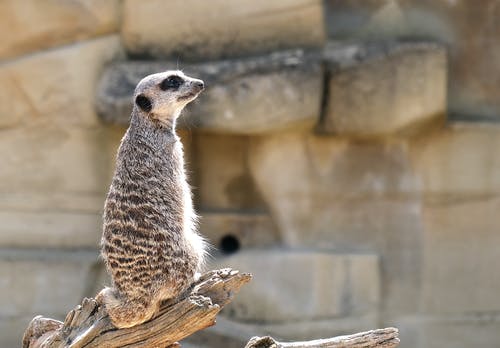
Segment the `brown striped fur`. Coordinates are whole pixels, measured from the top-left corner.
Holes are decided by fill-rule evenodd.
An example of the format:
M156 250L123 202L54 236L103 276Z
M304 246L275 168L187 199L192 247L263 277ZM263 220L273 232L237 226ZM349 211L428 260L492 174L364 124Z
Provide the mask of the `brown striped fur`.
M200 271L205 253L205 244L196 231L196 216L193 209L190 189L186 181L182 145L175 133L175 121L186 104L195 99L203 88L203 81L185 76L181 71L168 71L144 78L138 85L134 94L135 101L130 124L118 151L116 169L105 204L103 233L101 245L101 253L112 280L112 287L103 289L97 296L98 301L104 304L114 325L119 328L131 327L149 320L156 312L161 301L177 296L193 282L196 273ZM177 80L173 82L165 80L175 75Z

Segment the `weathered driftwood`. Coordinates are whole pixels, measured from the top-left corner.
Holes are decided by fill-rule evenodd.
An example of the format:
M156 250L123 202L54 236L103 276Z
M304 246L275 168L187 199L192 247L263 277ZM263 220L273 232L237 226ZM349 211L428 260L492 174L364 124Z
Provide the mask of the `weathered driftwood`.
M84 299L81 305L68 313L64 322L37 316L32 320L23 337L23 348L116 348L120 347L141 348L176 347L177 342L197 331L213 325L217 314L224 305L228 304L243 285L251 280L251 275L228 269L207 272L198 280L188 292L177 299L163 303L157 315L151 320L143 324L127 329L117 329L111 323L104 309L93 299ZM272 337L253 337L244 348L334 348L347 347L358 348L379 347L388 348L397 346L399 342L397 329L389 328L313 341L284 343L275 341Z
M140 348L153 348L175 346L176 342L198 331L214 324L216 316L223 306L229 303L242 286L251 279L251 275L228 269L209 272L203 275L188 293L175 300L163 304L159 312L152 320L132 328L118 330L111 323L103 308L93 299L86 299L66 316L64 323L51 319L36 317L32 320L23 337L23 348L116 348L121 347Z
M340 336L332 338L300 342L276 342L273 338L268 336L264 337L253 337L247 344L245 348L348 348L361 348L378 347L389 348L398 346L400 341L398 337L398 330L395 328L387 328L383 329L373 330L350 335Z

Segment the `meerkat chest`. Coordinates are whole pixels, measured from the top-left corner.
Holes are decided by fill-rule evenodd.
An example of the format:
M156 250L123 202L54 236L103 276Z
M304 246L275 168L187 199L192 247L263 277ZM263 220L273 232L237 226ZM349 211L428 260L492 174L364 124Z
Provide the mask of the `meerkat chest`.
M108 200L116 202L124 208L133 207L139 213L127 217L127 219L140 220L149 215L156 216L155 225L174 219L184 220L185 205L191 206L191 198L184 171L182 158L177 151L166 149L162 152L153 151L151 148L135 144L132 146L128 146L121 151L115 176L108 196ZM142 209L151 214L141 214Z

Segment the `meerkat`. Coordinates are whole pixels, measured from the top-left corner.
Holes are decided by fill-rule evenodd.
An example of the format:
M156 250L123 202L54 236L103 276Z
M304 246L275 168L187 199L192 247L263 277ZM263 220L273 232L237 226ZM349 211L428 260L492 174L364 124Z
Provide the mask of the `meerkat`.
M104 305L113 324L119 328L131 327L151 319L159 307L161 301L173 298L189 287L200 272L206 252L205 242L196 230L196 216L193 208L191 192L185 173L182 144L175 132L176 121L184 107L196 98L204 88L204 81L189 77L178 71L168 71L147 76L137 84L134 94L134 104L129 127L121 142L118 152L115 172L105 204L101 254L112 280L112 286L104 288L97 296L97 300Z

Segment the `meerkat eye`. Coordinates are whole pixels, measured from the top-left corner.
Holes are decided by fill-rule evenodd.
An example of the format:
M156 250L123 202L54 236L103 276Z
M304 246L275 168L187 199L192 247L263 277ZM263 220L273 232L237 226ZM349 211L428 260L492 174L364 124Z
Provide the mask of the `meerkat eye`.
M178 88L183 84L184 80L180 77L176 75L172 75L167 78L161 82L160 87L161 89L165 91L165 90L174 89L174 90Z
M136 104L144 111L146 112L150 112L152 108L152 104L150 100L146 97L143 95L141 94L137 96L135 100Z

